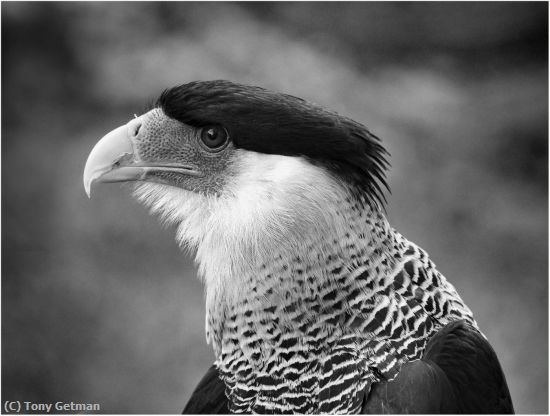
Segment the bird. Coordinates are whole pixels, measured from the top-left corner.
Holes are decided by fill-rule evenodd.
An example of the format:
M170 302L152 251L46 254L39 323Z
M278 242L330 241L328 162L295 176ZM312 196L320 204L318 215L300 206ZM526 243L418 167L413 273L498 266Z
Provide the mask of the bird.
M282 414L341 413L514 413L511 397L498 357L454 286L442 275L426 251L404 237L389 224L387 213L389 154L380 141L364 124L293 95L224 80L187 82L164 90L148 111L105 135L90 151L82 176L88 197L95 183L133 182L133 195L164 222L175 226L177 244L195 255L199 276L205 287L206 339L215 352L215 361L195 388L183 413L278 413Z

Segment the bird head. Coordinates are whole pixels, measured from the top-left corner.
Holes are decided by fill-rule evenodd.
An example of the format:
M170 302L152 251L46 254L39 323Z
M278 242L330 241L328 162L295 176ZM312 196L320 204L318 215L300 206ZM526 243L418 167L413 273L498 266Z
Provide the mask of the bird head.
M338 202L355 195L374 211L382 210L385 182L386 152L377 138L359 123L293 96L226 81L191 82L165 90L158 99L153 109L109 133L98 142L89 155L84 172L84 186L89 196L93 183L136 181L135 195L166 221L178 224L178 241L183 245L198 248L197 257L205 275L209 264L218 264L217 269L226 269L272 253L273 247L283 245L294 251L305 234L314 231L321 235L337 225L333 220L336 214L327 208L331 202ZM211 274L219 274L222 270L211 270ZM231 259L228 264L221 259Z

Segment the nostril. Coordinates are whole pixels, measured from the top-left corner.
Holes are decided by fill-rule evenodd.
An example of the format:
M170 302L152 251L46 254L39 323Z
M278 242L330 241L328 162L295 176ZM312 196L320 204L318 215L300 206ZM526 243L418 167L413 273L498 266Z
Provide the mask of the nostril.
M129 131L131 137L133 138L137 137L141 129L142 125L142 123L140 119L138 117L130 122Z

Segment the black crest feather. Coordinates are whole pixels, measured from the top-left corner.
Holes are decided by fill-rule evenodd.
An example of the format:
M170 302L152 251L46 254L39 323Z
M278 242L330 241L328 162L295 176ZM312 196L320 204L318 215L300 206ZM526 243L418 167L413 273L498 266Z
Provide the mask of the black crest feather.
M161 94L156 104L167 116L187 124L198 127L211 124L218 124L226 128L233 142L236 147L263 153L306 157L313 163L321 164L332 172L350 182L356 187L367 192L370 201L376 201L383 207L385 200L383 188L389 190L385 178L385 174L388 164L386 157L388 153L380 143L380 139L373 134L363 125L351 119L325 109L294 96L270 91L260 87L243 85L221 80L214 81L197 81L167 89Z

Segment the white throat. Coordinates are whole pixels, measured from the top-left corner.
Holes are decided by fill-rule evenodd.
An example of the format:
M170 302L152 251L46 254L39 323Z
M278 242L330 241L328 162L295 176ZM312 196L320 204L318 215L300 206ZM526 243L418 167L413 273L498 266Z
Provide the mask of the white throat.
M262 154L238 149L228 170L229 179L220 195L214 196L203 195L164 185L145 183L138 186L135 193L138 199L146 204L166 222L177 224L177 242L183 247L196 250L196 260L199 265L199 274L204 279L208 298L223 293L226 300L239 293L241 280L262 264L271 259L274 253L292 255L304 252L304 242L324 239L328 236L337 236L347 229L345 216L341 214L339 207L350 195L345 185L323 168L312 164L301 157Z

